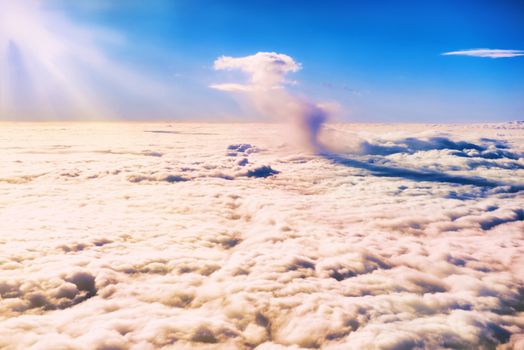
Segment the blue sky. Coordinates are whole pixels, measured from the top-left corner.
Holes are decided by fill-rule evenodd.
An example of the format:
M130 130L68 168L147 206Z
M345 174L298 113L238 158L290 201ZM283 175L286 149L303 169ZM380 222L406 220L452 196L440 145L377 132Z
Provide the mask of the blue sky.
M524 3L520 1L328 1L249 1L153 0L149 1L85 0L74 2L62 0L44 1L46 11L57 13L81 28L98 32L90 43L109 60L162 86L162 91L155 96L161 103L149 99L150 91L134 91L140 98L121 92L106 74L94 72L88 75L91 83L78 82L87 90L104 91L105 100L120 117L136 118L217 119L254 119L257 114L239 99L207 86L231 78L231 73L213 71L213 61L220 56L247 56L261 51L283 53L301 63L303 69L289 77L297 82L290 89L315 101L337 102L340 106L340 117L348 121L393 122L439 122L500 121L524 119L524 56L496 58L441 54L445 52L482 48L491 49L524 50ZM78 80L87 74L74 73ZM59 114L61 104L53 109Z

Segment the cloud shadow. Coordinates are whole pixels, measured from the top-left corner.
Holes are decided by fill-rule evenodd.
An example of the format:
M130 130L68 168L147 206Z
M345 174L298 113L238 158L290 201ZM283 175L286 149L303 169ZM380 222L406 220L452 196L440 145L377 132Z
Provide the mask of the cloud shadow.
M505 186L508 189L504 192L512 193L524 190L524 185L513 185L493 180L477 177L472 177L452 175L441 172L424 170L424 171L399 167L394 167L379 165L345 157L337 154L326 153L320 155L336 164L343 165L347 167L362 169L370 171L373 176L386 177L396 177L416 181L421 181L438 182L463 185L470 185L479 187L490 188Z
M454 141L446 137L433 137L426 140L412 137L399 140L387 145L370 143L366 141L361 144L363 154L378 155L385 156L398 153L402 153L413 154L420 151L443 150L451 150L455 156L470 158L497 159L505 159L518 160L523 155L507 151L508 147L503 141L485 138L480 140L488 144L480 145L464 141Z

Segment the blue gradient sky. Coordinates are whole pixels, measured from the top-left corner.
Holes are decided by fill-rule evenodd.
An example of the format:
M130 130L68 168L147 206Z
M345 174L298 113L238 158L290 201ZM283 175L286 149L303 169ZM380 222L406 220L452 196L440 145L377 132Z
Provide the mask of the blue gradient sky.
M101 80L88 88L104 90L107 100L116 102L119 116L133 118L221 119L252 118L256 115L250 108L228 95L208 88L212 84L229 78L227 73L213 71L212 64L219 55L244 56L261 51L273 51L289 55L302 64L303 69L289 78L298 81L291 89L317 101L336 101L340 105L341 117L347 121L396 122L442 122L501 121L524 119L524 56L498 59L463 56L442 56L443 52L479 48L524 50L524 2L504 0L440 1L246 1L154 0L150 1L84 0L76 1L52 0L44 1L46 8L60 13L83 28L102 28L116 34L120 38L117 43L99 41L97 49L120 65L156 81L167 89L161 98L167 100L170 107L163 109L146 98L137 101Z

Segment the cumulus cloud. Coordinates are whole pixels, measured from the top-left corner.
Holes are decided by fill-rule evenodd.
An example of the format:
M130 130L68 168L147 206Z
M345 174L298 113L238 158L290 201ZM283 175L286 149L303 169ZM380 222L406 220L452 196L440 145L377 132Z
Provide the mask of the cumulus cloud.
M250 84L246 86L248 89L279 88L285 81L284 77L289 73L296 72L301 68L300 64L288 55L271 52L259 52L253 55L238 58L226 56L219 57L214 63L214 70L240 70L246 73L250 76ZM234 85L241 86L239 83ZM224 90L228 91L227 86ZM219 87L224 85L217 85Z
M453 55L472 56L477 57L498 58L507 58L511 57L524 56L524 50L516 50L494 49L469 49L465 50L453 51L442 53L442 55Z
M0 132L0 194L0 348L9 350L28 349L325 349L372 348L392 350L402 348L518 348L523 345L522 289L524 285L524 251L521 244L524 227L524 190L510 191L504 184L517 185L524 176L524 169L498 166L469 166L472 161L501 165L511 162L523 165L524 129L522 123L482 125L388 125L330 124L327 136L335 138L341 156L386 169L401 168L417 172L438 172L449 177L483 178L485 183L460 183L402 176L399 172L384 176L367 168L333 162L326 158L274 141L286 138L286 131L272 124L206 124L72 123L4 123ZM512 156L487 157L485 151L503 150Z
M214 63L214 70L238 70L248 74L248 82L244 84L234 83L212 84L210 88L230 92L241 92L246 94L261 113L280 121L291 122L299 133L301 141L314 149L319 149L318 136L323 123L327 120L329 109L320 104L316 104L293 95L285 89L285 85L291 82L285 79L287 74L295 72L301 69L301 65L288 55L271 52L259 52L253 55L241 57L220 56Z

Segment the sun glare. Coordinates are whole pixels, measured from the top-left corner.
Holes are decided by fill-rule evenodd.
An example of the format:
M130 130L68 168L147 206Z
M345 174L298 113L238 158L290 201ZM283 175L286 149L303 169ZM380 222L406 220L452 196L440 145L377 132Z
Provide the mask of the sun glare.
M0 0L0 117L14 118L26 118L30 116L48 119L74 118L91 119L103 119L116 117L115 102L113 96L129 95L154 96L160 95L163 87L132 69L126 69L122 63L111 58L99 43L115 37L114 33L95 27L76 24L59 11L46 9L41 2L35 0L21 1Z

